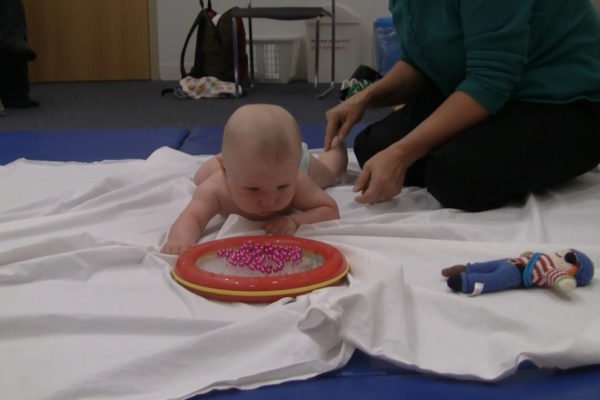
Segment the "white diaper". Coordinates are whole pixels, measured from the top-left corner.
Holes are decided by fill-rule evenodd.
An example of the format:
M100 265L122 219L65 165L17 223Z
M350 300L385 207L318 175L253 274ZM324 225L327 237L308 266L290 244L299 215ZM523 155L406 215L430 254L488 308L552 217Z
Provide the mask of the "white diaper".
M310 159L311 155L309 151L308 152L308 147L306 143L302 142L302 152L301 161L299 167L300 170L307 174L308 174L308 171L310 163Z

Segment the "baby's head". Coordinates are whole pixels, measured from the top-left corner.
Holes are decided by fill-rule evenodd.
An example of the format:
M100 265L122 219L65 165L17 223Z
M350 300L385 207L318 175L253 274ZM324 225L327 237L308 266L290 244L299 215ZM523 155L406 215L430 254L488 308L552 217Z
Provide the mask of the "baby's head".
M245 212L266 217L288 207L294 195L299 166L302 154L302 148L300 130L293 116L282 107L265 104L254 104L240 107L229 118L224 131L221 155L228 186L234 202Z

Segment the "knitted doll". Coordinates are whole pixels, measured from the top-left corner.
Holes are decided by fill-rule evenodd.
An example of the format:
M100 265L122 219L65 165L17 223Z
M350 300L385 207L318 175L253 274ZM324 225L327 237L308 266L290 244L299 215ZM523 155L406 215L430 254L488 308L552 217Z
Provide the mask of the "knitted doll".
M572 249L567 249L552 253L540 253L524 252L519 258L504 259L453 266L442 270L442 275L447 278L447 284L452 290L474 295L521 287L550 287L562 292L570 291L577 286L587 285L592 279L594 272L594 266L591 260L582 252Z

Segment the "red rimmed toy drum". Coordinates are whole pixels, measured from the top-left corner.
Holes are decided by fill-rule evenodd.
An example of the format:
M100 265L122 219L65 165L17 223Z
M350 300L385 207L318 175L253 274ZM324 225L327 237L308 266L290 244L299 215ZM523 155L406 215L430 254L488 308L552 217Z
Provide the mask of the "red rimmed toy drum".
M192 247L181 254L171 272L174 279L180 284L188 289L205 297L227 301L256 302L271 302L284 297L292 297L337 283L345 277L349 270L349 266L340 251L334 247L322 242L305 238L290 236L243 236L216 240L200 244Z

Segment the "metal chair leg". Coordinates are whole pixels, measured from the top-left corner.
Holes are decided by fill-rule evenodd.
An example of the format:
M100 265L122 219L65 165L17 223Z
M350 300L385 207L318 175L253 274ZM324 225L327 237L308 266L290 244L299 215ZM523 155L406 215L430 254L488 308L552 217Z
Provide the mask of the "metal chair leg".
M240 80L238 68L239 70L238 48L237 31L237 27L236 18L232 16L232 23L233 45L234 76L235 94L236 99L240 95L239 90L240 83L239 78Z
M252 18L248 17L248 26L249 44L249 48L250 58L249 56L250 81L249 83L251 88L253 88L255 84L254 67L254 54L253 37L252 22Z
M317 96L318 99L321 99L328 95L331 91L332 92L335 86L335 49L336 45L335 24L336 21L335 16L335 0L332 0L331 19L331 80L329 88L328 88Z
M335 0L332 0L331 21L332 22L331 27L332 46L331 47L331 85L333 86L335 83L335 58L336 36L336 29L335 27L336 19Z
M317 17L315 27L315 54L314 77L314 87L316 91L318 89L319 77L318 79L319 69L319 65L320 43L320 19L321 18Z

